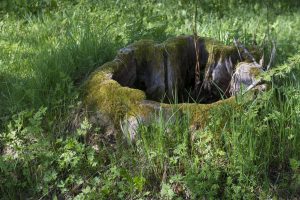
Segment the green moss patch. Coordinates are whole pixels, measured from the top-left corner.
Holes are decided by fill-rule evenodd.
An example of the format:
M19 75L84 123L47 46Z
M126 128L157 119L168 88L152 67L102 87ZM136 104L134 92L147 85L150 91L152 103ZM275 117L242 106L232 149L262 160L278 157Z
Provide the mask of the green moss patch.
M180 37L171 38L160 44L158 44L151 40L144 40L138 41L120 50L118 54L114 60L105 64L97 69L90 77L85 84L85 104L108 115L117 124L127 116L139 116L143 118L148 118L160 109L168 110L172 110L175 105L162 103L166 98L170 99L172 94L174 94L177 88L179 107L182 112L190 112L192 116L192 123L203 127L208 120L212 110L223 105L235 105L235 100L232 98L221 100L208 104L186 103L182 101L184 95L189 96L194 94L186 92L193 89L194 79L195 55L194 36L178 36ZM230 58L235 64L239 58L237 47L224 45L210 38L197 38L197 40L201 56L201 66L206 75L202 77L202 81L206 81L211 79L213 70L217 63L224 62ZM151 97L156 100L157 104L145 104L146 99L152 100ZM210 94L206 90L203 95Z

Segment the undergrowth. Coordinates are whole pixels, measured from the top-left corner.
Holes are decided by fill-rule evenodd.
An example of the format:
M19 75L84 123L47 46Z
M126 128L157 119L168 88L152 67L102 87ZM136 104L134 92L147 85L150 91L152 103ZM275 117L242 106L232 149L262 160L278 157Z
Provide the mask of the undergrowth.
M102 137L104 130L88 117L81 117L75 112L81 105L81 86L92 71L114 57L118 49L138 39L147 38L162 41L171 36L182 34L192 34L193 20L193 4L188 1L108 1L99 2L87 0L79 1L29 1L22 7L19 1L15 0L2 4L0 27L0 167L0 199L186 199L216 199L220 198L235 199L243 199L300 198L300 137L299 133L300 99L299 71L300 63L299 51L300 41L299 33L300 21L299 5L292 1L277 1L273 4L261 3L257 1L231 1L226 4L219 0L199 2L198 27L197 33L201 36L211 37L219 40L226 44L231 44L234 37L238 37L245 44L255 44L269 52L270 46L264 44L264 37L269 41L274 39L277 44L276 66L264 77L271 82L272 88L267 92L258 96L253 102L238 101L243 111L231 110L225 107L217 108L204 129L193 130L189 125L190 117L188 113L183 114L176 111L167 119L163 117L165 113L159 113L151 124L140 124L135 141L131 143L122 137L118 137L117 141L111 142ZM74 127L70 127L71 122L75 117L78 121Z

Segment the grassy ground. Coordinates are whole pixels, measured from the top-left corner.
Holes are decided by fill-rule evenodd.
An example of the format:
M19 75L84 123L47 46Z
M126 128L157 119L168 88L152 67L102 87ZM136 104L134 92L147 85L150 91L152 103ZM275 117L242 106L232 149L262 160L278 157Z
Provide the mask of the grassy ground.
M272 90L258 97L251 105L242 103L243 113L221 108L216 110L207 127L192 134L189 128L189 116L174 116L168 122L158 115L156 122L146 126L140 125L138 141L132 144L120 139L112 146L104 139L98 141L98 149L92 148L91 135L101 135L101 130L83 117L78 128L69 129L70 121L81 103L81 85L91 71L115 56L116 50L138 39L149 38L160 41L174 35L185 34L192 34L194 5L185 1L164 1L160 3L148 0L144 1L111 1L107 0L100 3L93 1L78 1L74 2L48 1L44 4L28 4L21 6L14 1L1 12L0 32L0 142L2 154L0 161L0 199L49 199L53 198L78 199L175 199L224 198L231 199L300 198L300 135L298 131L300 127L300 92L299 78L300 56L300 13L295 5L279 2L270 4L264 3L240 3L235 1L225 4L215 0L213 4L206 1L199 5L198 24L198 35L215 38L229 45L235 36L245 43L252 44L255 39L260 46L264 38L276 40L277 46L276 64L272 73Z

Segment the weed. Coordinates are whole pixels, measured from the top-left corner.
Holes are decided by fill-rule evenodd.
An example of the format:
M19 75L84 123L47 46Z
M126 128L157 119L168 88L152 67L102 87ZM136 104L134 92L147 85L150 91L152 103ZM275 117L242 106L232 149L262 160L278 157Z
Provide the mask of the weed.
M300 150L299 119L300 113L299 74L300 21L298 1L245 1L233 0L226 3L219 0L199 2L197 19L193 20L193 1L155 1L149 0L117 1L105 0L100 2L92 0L70 1L53 0L49 1L27 1L14 0L0 2L0 143L1 147L0 168L0 199L126 199L205 199L226 198L231 199L278 198L299 198L299 154ZM195 31L200 35L217 39L229 45L236 36L245 44L256 44L267 52L268 47L263 46L265 39L274 38L277 42L277 51L276 66L263 77L271 83L271 90L258 96L253 102L244 101L239 97L240 110L231 110L225 107L215 109L206 127L193 131L190 126L190 116L179 112L175 109L170 117L166 118L164 113L159 113L156 119L149 124L140 124L135 143L128 144L120 138L113 148L99 142L97 151L90 146L87 140L91 131L95 128L88 119L83 117L77 129L66 129L70 113L75 109L83 93L81 85L93 70L114 57L116 50L136 40L148 38L161 41L172 35L191 34L194 21L199 24ZM178 105L175 98L174 105Z

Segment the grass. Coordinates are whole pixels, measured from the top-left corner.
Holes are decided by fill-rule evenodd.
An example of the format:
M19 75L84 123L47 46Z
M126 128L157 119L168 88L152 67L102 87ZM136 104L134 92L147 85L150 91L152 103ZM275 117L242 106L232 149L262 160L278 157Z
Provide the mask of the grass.
M106 128L93 123L93 118L83 115L81 109L81 85L92 71L114 57L118 49L138 39L147 38L162 41L171 35L192 34L193 20L193 5L189 3L168 1L159 3L150 1L124 1L112 2L107 0L100 3L85 1L72 3L56 1L58 6L32 7L28 4L27 10L20 12L14 12L18 7L8 12L1 12L0 29L0 146L2 153L0 160L0 199L44 198L83 199L176 199L223 198L234 199L299 198L300 182L300 137L299 133L300 91L299 79L300 15L296 8L287 3L275 3L267 9L266 5L257 3L253 4L245 3L238 6L235 1L226 5L220 3L210 4L205 1L199 6L198 23L198 35L215 38L227 44L231 44L234 37L239 37L243 43L252 44L255 39L260 46L266 36L268 40L275 39L277 43L277 52L276 63L268 77L272 83L272 89L250 103L241 101L242 113L223 107L216 109L207 127L199 130L191 130L189 123L190 115L183 115L175 110L172 116L166 119L163 113L159 113L156 120L147 125L140 124L136 141L132 143L121 137L114 141L108 140L104 134ZM271 45L264 48L270 49Z

